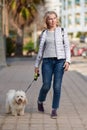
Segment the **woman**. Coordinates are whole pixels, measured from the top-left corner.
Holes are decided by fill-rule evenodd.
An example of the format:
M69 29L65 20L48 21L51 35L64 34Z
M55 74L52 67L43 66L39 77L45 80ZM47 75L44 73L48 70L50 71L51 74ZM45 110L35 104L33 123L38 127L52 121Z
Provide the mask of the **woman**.
M52 109L51 116L52 118L56 118L57 116L57 110L59 107L60 98L61 92L61 88L62 80L64 72L68 70L70 63L70 48L67 34L64 28L64 36L62 36L61 27L57 26L58 22L57 19L57 15L54 11L50 11L45 14L45 21L47 28L46 30L42 31L42 33L40 39L40 44L38 53L35 64L35 73L39 74L39 66L41 62L41 60L43 61L42 63L42 77L43 83L41 88L40 91L38 99L38 109L40 112L44 112L44 108L43 103L46 99L47 94L50 89L51 85L52 78L53 80L53 92ZM64 39L64 43L63 45L63 41ZM43 58L43 60L41 59Z

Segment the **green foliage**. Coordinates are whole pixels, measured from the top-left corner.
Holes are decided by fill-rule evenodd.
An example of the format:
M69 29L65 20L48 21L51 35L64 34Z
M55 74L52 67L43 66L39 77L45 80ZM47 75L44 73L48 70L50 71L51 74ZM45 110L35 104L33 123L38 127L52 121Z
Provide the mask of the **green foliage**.
M9 37L13 39L14 37L15 39L17 34L15 30L9 30Z
M39 47L39 39L38 37L37 42L35 50L35 53L38 53Z
M35 51L34 50L34 42L32 41L30 41L24 45L23 49L29 52Z
M41 0L34 0L32 1L36 4L40 4Z
M6 40L6 56L11 56L11 54L15 52L15 48L16 44L15 46L15 41L13 40L9 37L7 37Z
M80 32L78 32L76 36L77 37L79 37L83 34Z
M16 2L17 1L13 0L11 2L11 9L14 10L16 9Z
M26 0L21 0L21 2L22 4L26 2Z
M36 4L45 3L45 0L34 0L32 1Z
M30 14L27 8L23 7L20 13L22 17L26 20L27 20L30 15Z

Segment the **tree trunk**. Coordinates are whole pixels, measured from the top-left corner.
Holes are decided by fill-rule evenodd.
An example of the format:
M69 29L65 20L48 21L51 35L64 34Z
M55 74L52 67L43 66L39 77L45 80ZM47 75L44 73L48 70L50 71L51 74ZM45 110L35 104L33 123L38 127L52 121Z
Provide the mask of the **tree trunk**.
M2 31L4 36L8 37L9 35L9 22L8 21L9 17L7 7L4 3L3 12L3 24L2 28L3 26Z
M23 46L24 32L24 26L20 26L22 27L18 28L17 33L16 45L15 56L23 56Z
M4 39L2 32L3 22L3 8L0 8L0 13L1 11L0 16L0 68L2 66L6 66L6 60L5 49L5 45L4 42L5 44Z

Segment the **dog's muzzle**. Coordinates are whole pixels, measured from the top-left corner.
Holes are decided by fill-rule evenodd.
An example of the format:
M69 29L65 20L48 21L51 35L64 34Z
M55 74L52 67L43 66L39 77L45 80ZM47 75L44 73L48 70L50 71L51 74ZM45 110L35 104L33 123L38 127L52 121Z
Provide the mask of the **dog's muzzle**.
M21 104L23 102L21 98L19 99L18 100L18 104Z

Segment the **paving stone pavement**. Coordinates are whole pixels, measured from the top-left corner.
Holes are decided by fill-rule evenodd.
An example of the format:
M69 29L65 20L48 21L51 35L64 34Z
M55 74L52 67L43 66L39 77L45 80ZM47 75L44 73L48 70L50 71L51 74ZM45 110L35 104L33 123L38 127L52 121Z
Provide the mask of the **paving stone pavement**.
M87 130L87 77L86 79L87 73L87 65L85 61L85 63L80 59L72 59L73 61L71 65L70 70L64 74L63 82L62 87L62 91L60 103L60 107L58 111L58 115L57 119L51 119L50 115L51 111L52 95L52 87L48 94L46 102L44 104L45 110L44 114L38 112L37 107L37 99L39 91L41 84L41 75L38 79L38 80L33 83L31 87L26 94L28 99L28 104L26 105L25 114L24 116L14 116L7 114L5 114L5 106L6 94L9 89L20 89L25 90L31 82L33 80L34 68L34 58L15 58L13 59L8 59L7 64L8 62L8 66L2 69L0 69L0 130ZM81 64L86 64L85 70L85 74L82 72ZM80 64L73 63L80 60ZM76 69L78 68L79 65L81 69Z
M70 66L70 70L72 71L76 70L75 71L79 72L84 75L87 76L87 68L86 70L87 66L87 58L85 58L78 56L80 57L73 57L71 58L72 64Z

